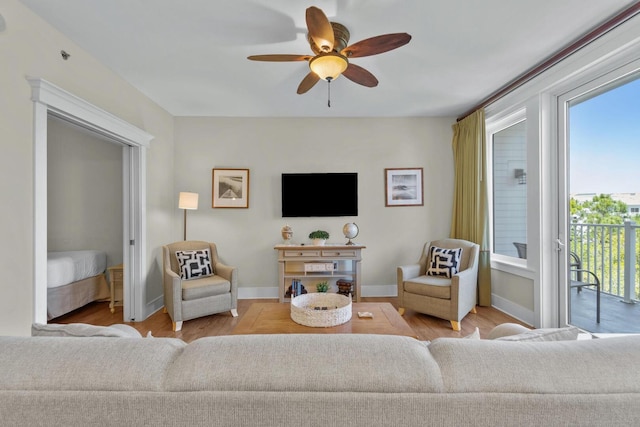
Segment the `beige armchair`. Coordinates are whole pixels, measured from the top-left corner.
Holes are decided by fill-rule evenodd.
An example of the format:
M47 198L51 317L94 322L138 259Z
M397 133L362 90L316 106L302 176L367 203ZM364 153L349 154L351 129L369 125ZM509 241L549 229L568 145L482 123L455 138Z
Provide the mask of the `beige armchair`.
M476 313L477 278L479 251L479 245L465 240L455 239L443 239L426 243L422 254L417 264L401 266L397 268L397 278L399 309L400 315L404 314L406 308L451 321L453 330L460 331L460 321L470 312ZM448 277L427 275L430 262L430 250L431 246L447 249L462 248L457 274Z
M233 317L237 317L237 268L225 265L219 261L216 244L200 241L182 241L163 246L163 281L165 310L171 318L174 331L181 331L183 321L218 313L229 311ZM175 252L182 251L191 251L209 249L209 260L212 274L186 280L181 278L181 268Z

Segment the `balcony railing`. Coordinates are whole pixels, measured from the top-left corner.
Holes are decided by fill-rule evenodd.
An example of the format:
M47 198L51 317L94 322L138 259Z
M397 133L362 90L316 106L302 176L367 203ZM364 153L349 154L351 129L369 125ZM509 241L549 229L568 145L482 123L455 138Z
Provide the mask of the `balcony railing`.
M621 298L626 302L637 301L640 294L640 268L638 268L639 239L640 227L632 221L627 220L623 225L589 224L570 224L570 248L581 260L582 268L593 272L599 277L601 284L601 291Z

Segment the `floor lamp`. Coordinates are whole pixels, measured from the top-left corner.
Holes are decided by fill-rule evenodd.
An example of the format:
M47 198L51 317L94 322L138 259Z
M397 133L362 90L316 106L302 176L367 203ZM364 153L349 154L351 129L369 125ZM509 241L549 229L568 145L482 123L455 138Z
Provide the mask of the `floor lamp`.
M184 239L186 242L187 218L187 210L197 210L198 206L198 193L184 192L179 192L179 208L184 210Z

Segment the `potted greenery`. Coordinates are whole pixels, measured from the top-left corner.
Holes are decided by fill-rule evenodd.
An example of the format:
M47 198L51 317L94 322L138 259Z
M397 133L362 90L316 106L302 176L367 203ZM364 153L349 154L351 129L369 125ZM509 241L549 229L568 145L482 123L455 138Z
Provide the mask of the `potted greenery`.
M319 292L324 293L328 292L329 288L328 282L326 281L322 281L324 282L321 282L316 285L316 291Z
M315 230L317 231L313 231L309 234L309 238L313 240L313 245L324 245L326 241L330 236L328 232L321 230Z

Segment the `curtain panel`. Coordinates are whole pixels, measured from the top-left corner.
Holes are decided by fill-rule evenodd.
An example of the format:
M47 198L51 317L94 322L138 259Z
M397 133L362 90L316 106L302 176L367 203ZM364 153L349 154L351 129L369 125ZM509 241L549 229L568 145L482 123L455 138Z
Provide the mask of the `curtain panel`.
M468 240L480 245L480 252L478 276L478 303L482 306L491 306L491 275L488 227L489 215L488 210L486 141L484 109L479 109L453 125L453 138L452 145L454 157L454 198L450 237Z

